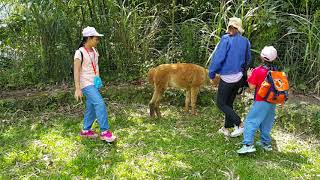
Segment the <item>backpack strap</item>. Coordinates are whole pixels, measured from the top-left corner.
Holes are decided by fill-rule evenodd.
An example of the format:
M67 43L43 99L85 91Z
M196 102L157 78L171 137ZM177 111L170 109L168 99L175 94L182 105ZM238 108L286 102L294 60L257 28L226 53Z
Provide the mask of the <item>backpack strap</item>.
M269 68L266 78L267 82L271 84L271 85L266 95L263 99L264 99L266 102L268 98L271 92L271 90L272 92L274 88L274 84L271 76L271 71Z
M278 69L275 65L271 64L269 65L271 66L269 66L265 64L263 65L262 66L269 71L278 71Z
M270 89L268 90L267 94L264 99L265 100L267 101L267 99L272 91L274 92L274 95L273 100L275 100L277 95L278 97L281 93L275 88L275 86L274 82L272 78L271 71L275 71L273 70L269 70L266 78L267 80L271 85ZM287 97L288 93L289 92L287 92L282 93L286 96L286 100L288 99ZM274 68L276 72L277 70L277 69L274 65L273 69Z
M81 56L81 67L83 63L83 54L81 50L79 49Z
M80 62L81 60L81 67L82 69L83 61L83 52L79 49L81 48L77 49L80 51L81 57ZM75 64L71 63L70 67L71 71L70 69L70 74L73 74L74 69L74 65Z

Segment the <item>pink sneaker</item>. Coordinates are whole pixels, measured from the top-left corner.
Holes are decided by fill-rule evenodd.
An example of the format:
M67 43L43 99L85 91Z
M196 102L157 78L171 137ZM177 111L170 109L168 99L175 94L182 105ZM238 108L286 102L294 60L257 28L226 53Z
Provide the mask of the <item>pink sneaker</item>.
M111 131L107 130L103 132L102 132L100 136L101 140L103 140L109 142L113 142L116 138L117 137L113 135Z
M80 132L80 136L85 137L92 138L96 138L98 135L92 130L81 130Z

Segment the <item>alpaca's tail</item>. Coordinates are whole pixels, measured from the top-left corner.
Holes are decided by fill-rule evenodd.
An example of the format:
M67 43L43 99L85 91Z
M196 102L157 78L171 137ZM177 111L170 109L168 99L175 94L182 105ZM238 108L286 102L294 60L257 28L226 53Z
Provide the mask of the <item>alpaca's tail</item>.
M154 82L153 78L154 79L155 72L155 68L151 68L148 73L147 76L148 81L152 86Z

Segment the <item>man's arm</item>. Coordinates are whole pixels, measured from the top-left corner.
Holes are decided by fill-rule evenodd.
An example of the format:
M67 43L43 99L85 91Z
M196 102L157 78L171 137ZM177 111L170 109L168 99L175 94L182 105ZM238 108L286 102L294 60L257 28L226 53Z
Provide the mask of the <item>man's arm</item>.
M227 52L228 41L227 37L222 37L214 54L211 61L211 65L209 67L209 75L210 79L214 79L215 77L216 72L220 69L222 64L225 60L225 59Z

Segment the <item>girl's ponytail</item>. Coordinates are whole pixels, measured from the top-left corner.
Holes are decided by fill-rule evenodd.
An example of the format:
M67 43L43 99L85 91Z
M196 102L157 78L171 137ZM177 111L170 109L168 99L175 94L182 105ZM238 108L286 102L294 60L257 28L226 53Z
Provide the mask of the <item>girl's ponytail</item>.
M82 40L79 45L78 49L84 46L84 43L87 41L88 37L83 37Z

